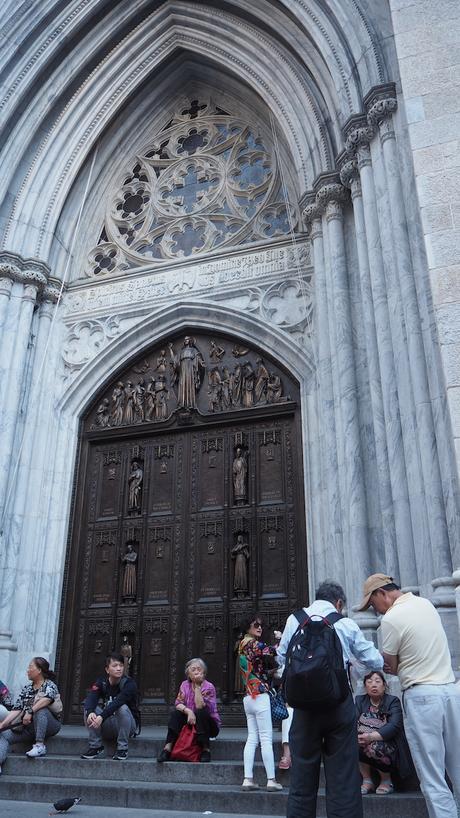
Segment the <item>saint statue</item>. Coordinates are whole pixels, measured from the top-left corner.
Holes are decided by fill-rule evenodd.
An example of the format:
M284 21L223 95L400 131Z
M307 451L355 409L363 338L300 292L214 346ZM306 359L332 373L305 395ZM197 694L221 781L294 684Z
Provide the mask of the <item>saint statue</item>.
M255 399L257 403L262 400L266 400L267 390L267 386L269 379L269 375L268 371L263 362L262 358L257 358L257 365L255 375L256 380L255 383Z
M184 339L183 345L178 356L174 353L172 344L169 345L173 375L173 385L178 384L178 398L177 402L178 408L191 409L196 408L196 399L197 393L201 385L201 370L205 368L205 364L201 353L194 344L194 340L187 335Z
M129 676L130 667L132 660L132 647L128 640L128 636L125 634L123 637L122 643L120 649L120 653L123 657L124 663L124 675Z
M96 410L95 423L96 426L105 427L109 427L109 401L106 397Z
M168 414L168 407L169 391L167 388L165 375L159 375L155 383L155 418L158 420L162 420L166 418Z
M156 372L161 373L166 373L167 366L166 363L166 353L164 349L163 348L160 352L159 356L157 357L156 366Z
M125 391L123 382L118 382L113 390L111 400L111 408L110 417L113 425L117 426L121 425L123 421L123 417L125 397Z
M128 479L129 488L128 493L128 508L130 512L135 512L139 513L141 508L141 496L143 476L143 470L138 462L135 459L132 463L131 472Z
M136 597L137 583L137 572L136 568L137 556L137 552L134 550L132 542L128 542L126 545L126 553L120 558L124 565L123 579L122 586L122 597L123 601L134 601Z
M231 552L232 558L235 562L233 588L234 594L238 597L244 597L248 595L248 576L247 565L249 558L250 552L248 543L244 539L242 534L237 535L237 541Z
M277 375L275 373L271 373L268 380L267 389L267 403L275 403L281 400L282 396L282 385L281 378Z
M234 492L234 497L235 503L239 504L244 503L247 499L247 455L239 446L236 450L236 454L232 466L232 472Z

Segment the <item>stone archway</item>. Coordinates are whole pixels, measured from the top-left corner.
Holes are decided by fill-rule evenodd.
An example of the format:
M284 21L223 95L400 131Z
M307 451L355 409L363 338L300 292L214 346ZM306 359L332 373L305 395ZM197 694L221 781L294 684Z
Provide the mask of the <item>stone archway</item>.
M307 579L302 467L299 387L278 362L242 339L191 328L148 350L116 376L87 412L81 426L81 450L62 610L59 651L61 676L71 667L63 686L69 720L80 719L80 701L93 676L100 671L106 651L123 646L131 663L130 670L139 680L145 721L162 721L182 677L183 662L192 655L202 655L209 665L209 676L217 686L227 724L237 722L241 716L234 650L240 620L248 611L259 610L267 621L266 637L271 638L273 629L282 626L289 611L306 598Z

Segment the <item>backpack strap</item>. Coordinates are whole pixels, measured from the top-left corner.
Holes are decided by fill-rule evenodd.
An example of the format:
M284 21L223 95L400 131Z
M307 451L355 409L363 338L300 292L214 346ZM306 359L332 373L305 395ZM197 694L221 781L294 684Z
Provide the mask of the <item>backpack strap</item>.
M330 614L329 614L322 618L328 623L328 624L333 625L339 620L343 618L344 618L342 614L336 611Z

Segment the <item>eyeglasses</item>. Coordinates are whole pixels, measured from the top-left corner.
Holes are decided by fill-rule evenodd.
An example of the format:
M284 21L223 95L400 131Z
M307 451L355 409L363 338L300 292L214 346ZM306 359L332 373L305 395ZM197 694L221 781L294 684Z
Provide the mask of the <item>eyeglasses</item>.
M259 622L260 621L255 621L254 623L253 621L253 626L257 628L261 628L263 627L263 623Z

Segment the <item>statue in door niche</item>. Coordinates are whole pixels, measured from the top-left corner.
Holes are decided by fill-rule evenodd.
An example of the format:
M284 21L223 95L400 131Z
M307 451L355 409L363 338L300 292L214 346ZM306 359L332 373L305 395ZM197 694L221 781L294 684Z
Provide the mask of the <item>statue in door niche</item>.
M248 584L248 564L250 553L249 545L242 534L238 534L236 543L233 547L231 553L232 559L235 561L233 587L234 595L240 598L247 597L249 589Z
M236 451L232 466L232 472L234 495L234 500L236 505L240 505L247 502L247 474L248 470L247 461L247 453L242 448L238 447Z
M126 545L126 552L121 558L122 563L124 563L124 567L122 585L122 598L123 602L134 602L136 597L137 587L137 552L134 550L133 543L128 541Z
M128 480L128 509L131 514L139 514L141 510L141 499L143 476L143 470L138 460L132 460L131 471Z

